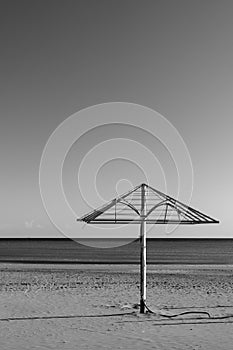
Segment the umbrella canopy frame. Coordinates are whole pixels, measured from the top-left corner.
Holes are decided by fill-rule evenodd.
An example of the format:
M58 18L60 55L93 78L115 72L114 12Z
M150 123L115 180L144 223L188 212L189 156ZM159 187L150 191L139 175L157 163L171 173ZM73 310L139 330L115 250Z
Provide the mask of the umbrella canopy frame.
M145 313L146 297L146 224L204 224L219 223L219 221L214 219L211 217L181 202L146 184L142 183L129 191L117 197L100 207L76 220L91 224L140 224L140 313ZM151 199L149 208L147 208L147 194L150 190L155 203ZM120 205L126 208L126 214L127 218L124 218L125 213L121 211L117 212L117 205ZM151 218L152 213L157 213L157 217ZM171 215L171 211L175 213L175 216ZM130 202L126 199L130 197Z

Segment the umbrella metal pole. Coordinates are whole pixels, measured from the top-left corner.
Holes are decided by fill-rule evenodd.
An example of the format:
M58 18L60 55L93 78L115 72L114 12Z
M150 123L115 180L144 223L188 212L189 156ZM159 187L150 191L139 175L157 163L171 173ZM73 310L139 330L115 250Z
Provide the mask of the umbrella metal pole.
M142 184L141 193L141 210L140 237L140 313L145 313L146 292L146 219L145 221L146 217L145 218L146 212L146 188L145 184Z

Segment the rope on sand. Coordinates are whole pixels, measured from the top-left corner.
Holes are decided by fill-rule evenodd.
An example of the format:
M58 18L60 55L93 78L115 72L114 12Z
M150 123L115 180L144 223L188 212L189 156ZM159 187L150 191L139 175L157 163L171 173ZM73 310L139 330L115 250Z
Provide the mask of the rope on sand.
M204 314L208 316L210 319L211 317L211 316L208 312L204 311L188 311L176 314L173 314L171 315L160 312L156 312L150 309L146 304L145 302L144 305L146 309L147 309L149 313L155 314L159 314L161 316L169 318L174 318L182 315L191 314Z
M16 321L35 320L40 320L59 319L63 319L86 318L91 318L110 317L114 317L134 315L134 316L137 314L135 310L131 312L118 313L106 314L84 315L62 315L40 316L17 317L14 317L0 318L0 322ZM208 316L208 319L212 324L211 320L222 320L230 318L233 318L233 314L221 316L212 316L206 311L187 311L176 314L167 314L160 311L155 311L151 310L144 302L145 307L149 313L158 315L167 318L171 319L180 316L190 314L204 314ZM206 320L207 318L194 318L190 319L185 318L187 319L181 319L180 321L202 320ZM158 323L158 325L166 325L171 324L169 323ZM179 324L183 324L181 323L176 323Z
M33 320L38 320L57 319L62 319L81 318L88 318L110 317L119 316L132 315L136 313L134 312L128 312L126 313L115 313L111 314L83 315L63 315L45 316L37 316L21 317L17 317L1 318L0 321L14 321Z
M135 314L134 310L133 312L126 312L111 314L93 315L63 315L45 316L38 316L20 317L12 317L0 318L0 321L17 321L36 320L49 320L58 318L62 319L71 318L76 318L95 317L107 317L120 316L131 315Z
M150 313L159 315L163 317L172 318L178 317L179 316L189 314L204 314L208 316L208 319L213 320L219 320L223 319L232 318L233 316L233 314L226 315L222 316L212 316L206 311L187 311L176 314L171 314L171 315L160 312L156 312L152 310L144 303L145 307L148 311ZM203 319L202 317L201 319Z

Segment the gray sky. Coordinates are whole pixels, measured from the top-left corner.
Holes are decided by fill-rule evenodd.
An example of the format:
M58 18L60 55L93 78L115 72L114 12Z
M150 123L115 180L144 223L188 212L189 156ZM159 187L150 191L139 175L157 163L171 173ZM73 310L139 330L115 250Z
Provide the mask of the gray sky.
M52 224L46 214L41 201L38 182L39 164L43 148L50 135L61 122L80 109L104 102L119 101L135 103L149 107L159 112L173 124L185 141L191 156L194 172L194 189L190 205L221 221L220 225L192 229L183 227L175 235L233 237L233 226L231 198L233 194L233 167L231 159L232 144L233 108L233 2L208 0L116 1L30 1L1 1L0 26L0 89L0 105L1 125L0 129L1 179L1 214L0 230L1 236L63 236ZM124 176L123 169L136 181L140 176L133 177L135 168L121 161L119 165L119 176L115 181ZM98 133L79 145L81 154L101 138ZM106 164L104 171L112 180L108 183L115 186L112 176L115 172L116 163L111 171ZM148 145L151 141L142 135L135 135L135 139ZM99 175L97 181L100 191L103 185ZM117 133L129 137L126 129ZM112 133L110 129L105 132L111 137ZM110 193L102 193L107 198Z

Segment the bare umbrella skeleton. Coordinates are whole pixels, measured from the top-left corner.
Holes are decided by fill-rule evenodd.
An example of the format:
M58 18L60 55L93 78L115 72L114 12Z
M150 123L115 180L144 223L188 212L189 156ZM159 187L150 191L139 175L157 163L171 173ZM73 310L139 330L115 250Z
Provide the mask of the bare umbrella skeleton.
M102 206L76 220L91 224L140 224L140 313L145 313L146 301L146 224L189 224L193 225L198 224L205 224L218 223L220 222L204 214L197 210L192 208L181 202L146 184L142 183L129 191L119 196Z

